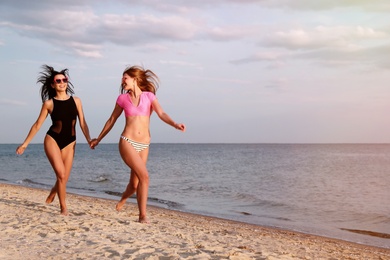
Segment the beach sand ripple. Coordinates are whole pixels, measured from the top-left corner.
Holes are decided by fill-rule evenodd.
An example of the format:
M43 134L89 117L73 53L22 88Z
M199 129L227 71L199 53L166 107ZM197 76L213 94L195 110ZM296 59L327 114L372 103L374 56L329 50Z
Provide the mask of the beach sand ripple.
M115 209L115 201L68 194L67 200L70 216L59 215L58 198L51 204L44 204L48 191L29 188L14 185L0 184L1 191L0 206L0 238L1 244L0 259L147 259L360 259L390 259L390 250L347 242L339 240L276 229L168 210L149 206L148 211L151 224L138 224L138 210L135 204L127 203L119 213Z

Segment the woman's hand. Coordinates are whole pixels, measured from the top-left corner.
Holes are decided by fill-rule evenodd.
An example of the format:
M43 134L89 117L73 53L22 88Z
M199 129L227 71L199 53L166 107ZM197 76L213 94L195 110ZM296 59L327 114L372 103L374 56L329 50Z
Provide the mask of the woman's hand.
M95 149L95 148L99 143L98 139L97 138L93 138L95 139L92 139L89 143L91 149Z
M174 127L178 130L183 131L181 132L185 132L186 128L184 124L180 123L179 124L175 123Z
M20 155L23 154L26 148L25 146L21 145L19 146L18 146L16 150L16 154Z

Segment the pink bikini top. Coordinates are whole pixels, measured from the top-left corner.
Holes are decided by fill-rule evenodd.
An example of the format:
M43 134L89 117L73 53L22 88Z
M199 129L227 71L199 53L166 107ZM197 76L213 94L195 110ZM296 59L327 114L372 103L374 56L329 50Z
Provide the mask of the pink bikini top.
M156 96L151 92L143 92L140 96L139 105L137 106L133 105L133 104L128 93L122 94L118 96L116 103L124 110L126 118L128 116L150 116L152 112L152 103L156 98Z

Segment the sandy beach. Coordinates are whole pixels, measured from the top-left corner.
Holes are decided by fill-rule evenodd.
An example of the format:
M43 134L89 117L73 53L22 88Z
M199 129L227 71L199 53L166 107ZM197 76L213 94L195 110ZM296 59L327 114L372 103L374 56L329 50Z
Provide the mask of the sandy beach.
M121 212L115 211L115 201L70 194L67 197L68 208L71 215L66 217L59 214L58 199L49 205L44 203L49 191L5 184L0 184L1 189L0 210L0 238L1 244L0 259L164 259L360 259L390 259L390 249L379 248L352 243L334 239L247 224L174 211L148 206L148 212L151 224L138 224L138 211L135 204L127 203Z

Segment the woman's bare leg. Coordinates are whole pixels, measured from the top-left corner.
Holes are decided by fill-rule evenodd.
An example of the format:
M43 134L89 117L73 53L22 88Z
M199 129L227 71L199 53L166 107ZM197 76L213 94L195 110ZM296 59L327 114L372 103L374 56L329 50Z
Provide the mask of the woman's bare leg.
M123 160L132 170L132 171L137 177L139 181L137 188L137 200L139 211L139 222L144 223L148 223L146 209L148 194L149 181L149 177L148 172L146 166L146 162L148 155L148 148L138 153L135 150L129 143L122 139L120 139L119 144L119 149L121 156Z
M57 178L56 183L52 189L46 201L50 201L53 192L56 191L59 198L60 206L62 215L68 215L68 212L66 204L66 185L69 178L74 156L75 142L72 143L66 147L64 149L60 150L57 144L51 136L45 136L44 146L47 157L52 166ZM54 200L55 194L53 198Z
M55 184L52 188L46 200L46 203L49 204L53 202L57 193L57 187L58 183L57 180Z
M120 211L126 202L127 199L133 195L136 191L138 186L139 180L135 173L131 169L129 182L128 184L125 191L123 193L121 199L116 205L116 210L119 211Z

